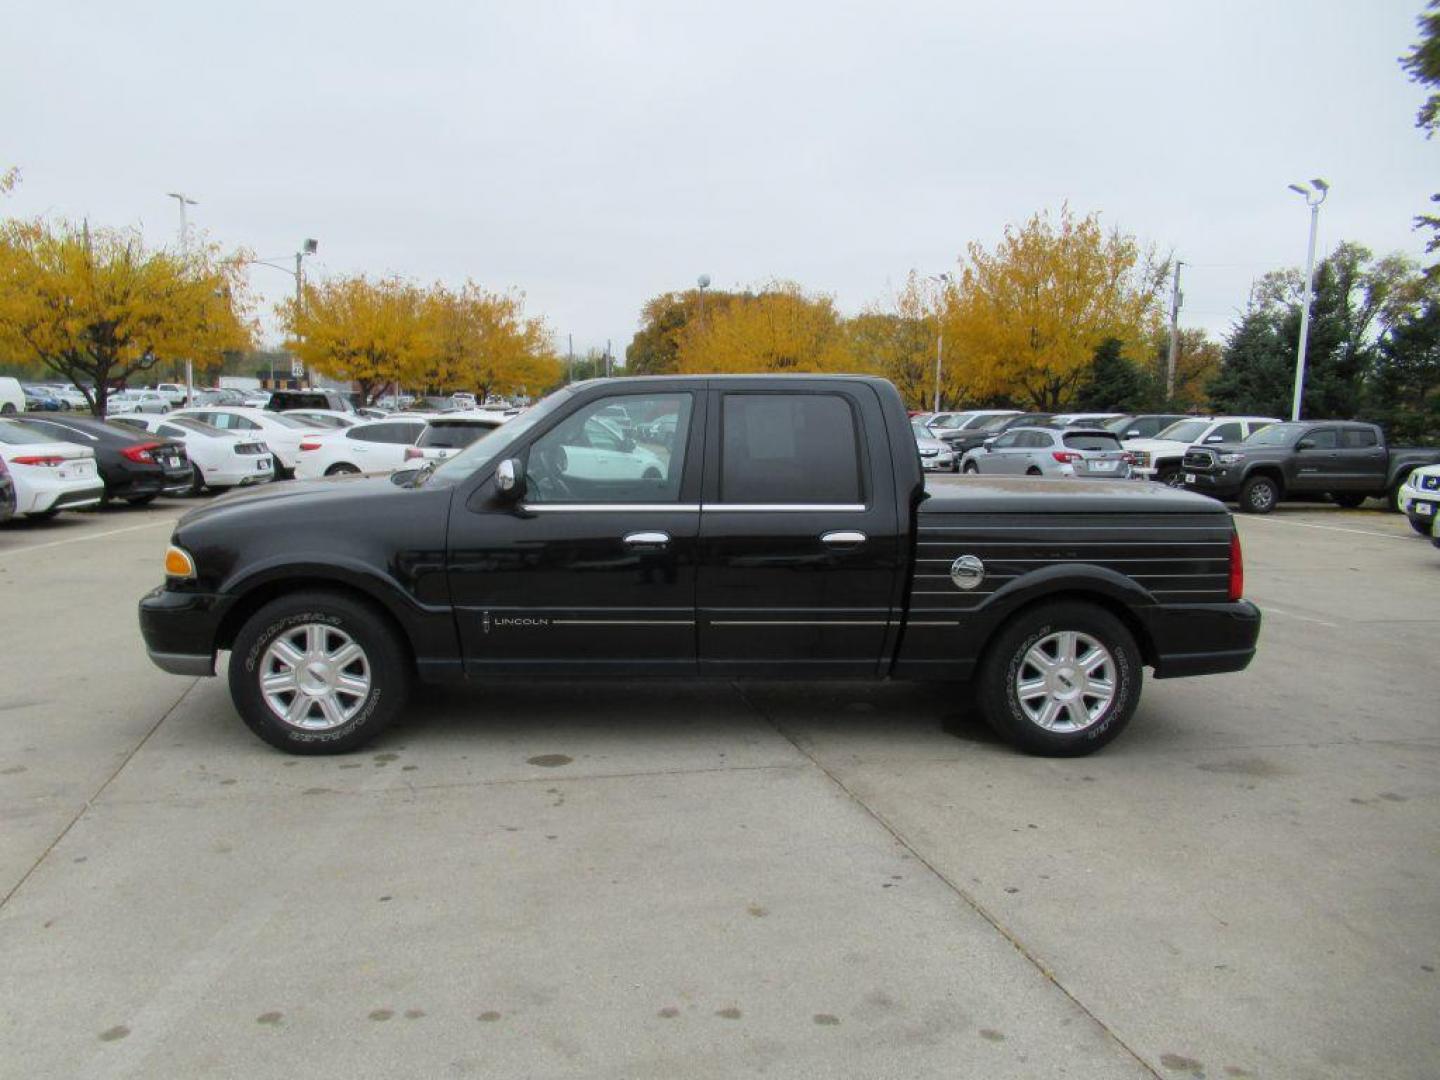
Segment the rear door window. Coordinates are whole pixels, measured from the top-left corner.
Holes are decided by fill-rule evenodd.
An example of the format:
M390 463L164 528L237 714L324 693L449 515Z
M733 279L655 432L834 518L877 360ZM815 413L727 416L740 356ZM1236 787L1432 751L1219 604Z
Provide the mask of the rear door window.
M1374 430L1367 428L1347 428L1342 431L1342 446L1346 449L1368 449L1378 446L1378 438Z
M732 393L724 395L722 412L721 501L728 504L832 504L855 505L864 503L857 415L846 396L829 393L787 394L761 393Z

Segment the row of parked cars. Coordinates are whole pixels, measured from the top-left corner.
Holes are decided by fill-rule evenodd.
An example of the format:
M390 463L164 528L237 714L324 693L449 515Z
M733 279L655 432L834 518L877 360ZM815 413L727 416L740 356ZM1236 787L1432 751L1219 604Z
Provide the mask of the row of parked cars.
M371 419L349 410L316 408L279 411L245 405L200 405L158 413L127 413L104 419L50 411L0 416L0 520L17 514L36 519L113 500L141 506L160 496L219 492L294 477L302 479L349 474L383 474L439 462L506 422L514 414L503 410L453 411L441 414L403 413Z
M1366 498L1379 497L1401 508L1417 472L1440 462L1440 448L1391 448L1379 426L1362 422L1318 420L1287 423L1273 417L1098 414L1045 414L985 409L966 413L918 414L911 421L926 471L1152 480L1237 503L1244 512L1267 513L1285 498L1327 497L1343 506L1359 506ZM1429 521L1411 517L1417 528L1428 533Z

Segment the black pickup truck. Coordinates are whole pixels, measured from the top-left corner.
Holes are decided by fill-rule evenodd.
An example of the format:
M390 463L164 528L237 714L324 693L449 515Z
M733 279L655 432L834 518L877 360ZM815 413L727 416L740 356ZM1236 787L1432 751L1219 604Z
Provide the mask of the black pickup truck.
M1191 447L1181 460L1184 487L1216 498L1236 502L1244 512L1267 514L1284 498L1327 496L1343 507L1357 507L1368 497L1384 498L1393 509L1397 491L1415 468L1440 462L1440 448L1388 448L1383 432L1377 425L1352 421L1307 421L1270 424L1242 442Z
M153 662L177 675L214 675L217 651L230 650L229 683L240 716L260 737L292 753L337 753L362 746L403 710L411 682L610 676L973 681L985 718L1012 742L1031 752L1075 756L1103 746L1125 726L1136 708L1145 664L1160 678L1242 670L1254 655L1261 614L1242 597L1242 558L1232 520L1216 501L1154 485L1068 480L957 478L926 482L902 401L889 382L864 377L633 377L567 386L441 465L385 478L335 478L228 495L180 519L165 557L166 581L140 601L140 624Z

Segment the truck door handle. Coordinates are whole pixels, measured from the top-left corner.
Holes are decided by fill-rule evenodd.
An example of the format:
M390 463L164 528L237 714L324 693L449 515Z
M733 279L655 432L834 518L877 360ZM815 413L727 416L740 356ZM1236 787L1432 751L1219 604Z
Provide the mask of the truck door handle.
M853 546L862 544L868 539L864 533L857 531L845 530L828 532L820 537L821 542L830 546Z
M664 549L670 541L670 535L662 531L644 531L627 534L622 540L628 547L646 549Z

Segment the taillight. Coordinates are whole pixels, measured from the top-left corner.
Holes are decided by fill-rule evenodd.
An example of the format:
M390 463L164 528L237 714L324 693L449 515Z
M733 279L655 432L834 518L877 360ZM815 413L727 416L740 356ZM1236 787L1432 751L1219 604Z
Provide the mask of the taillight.
M37 466L56 467L63 465L67 459L60 456L44 455L24 455L13 458L13 464Z
M407 447L404 454L404 460L410 460L424 457L423 451L416 447Z
M322 444L318 442L302 441L298 447L300 451L311 451L320 449Z
M1122 452L1122 459L1127 465L1134 466L1137 464L1137 460L1136 455L1128 451Z
M142 464L155 464L156 462L153 451L159 448L162 444L158 442L152 442L124 448L120 451L123 456L134 462Z
M1052 456L1055 461L1064 464L1069 464L1081 459L1082 455L1077 452L1065 450L1066 451L1052 451Z
M1244 572L1242 550L1238 532L1232 532L1230 547L1230 558L1228 599L1232 602L1242 599L1244 588Z

